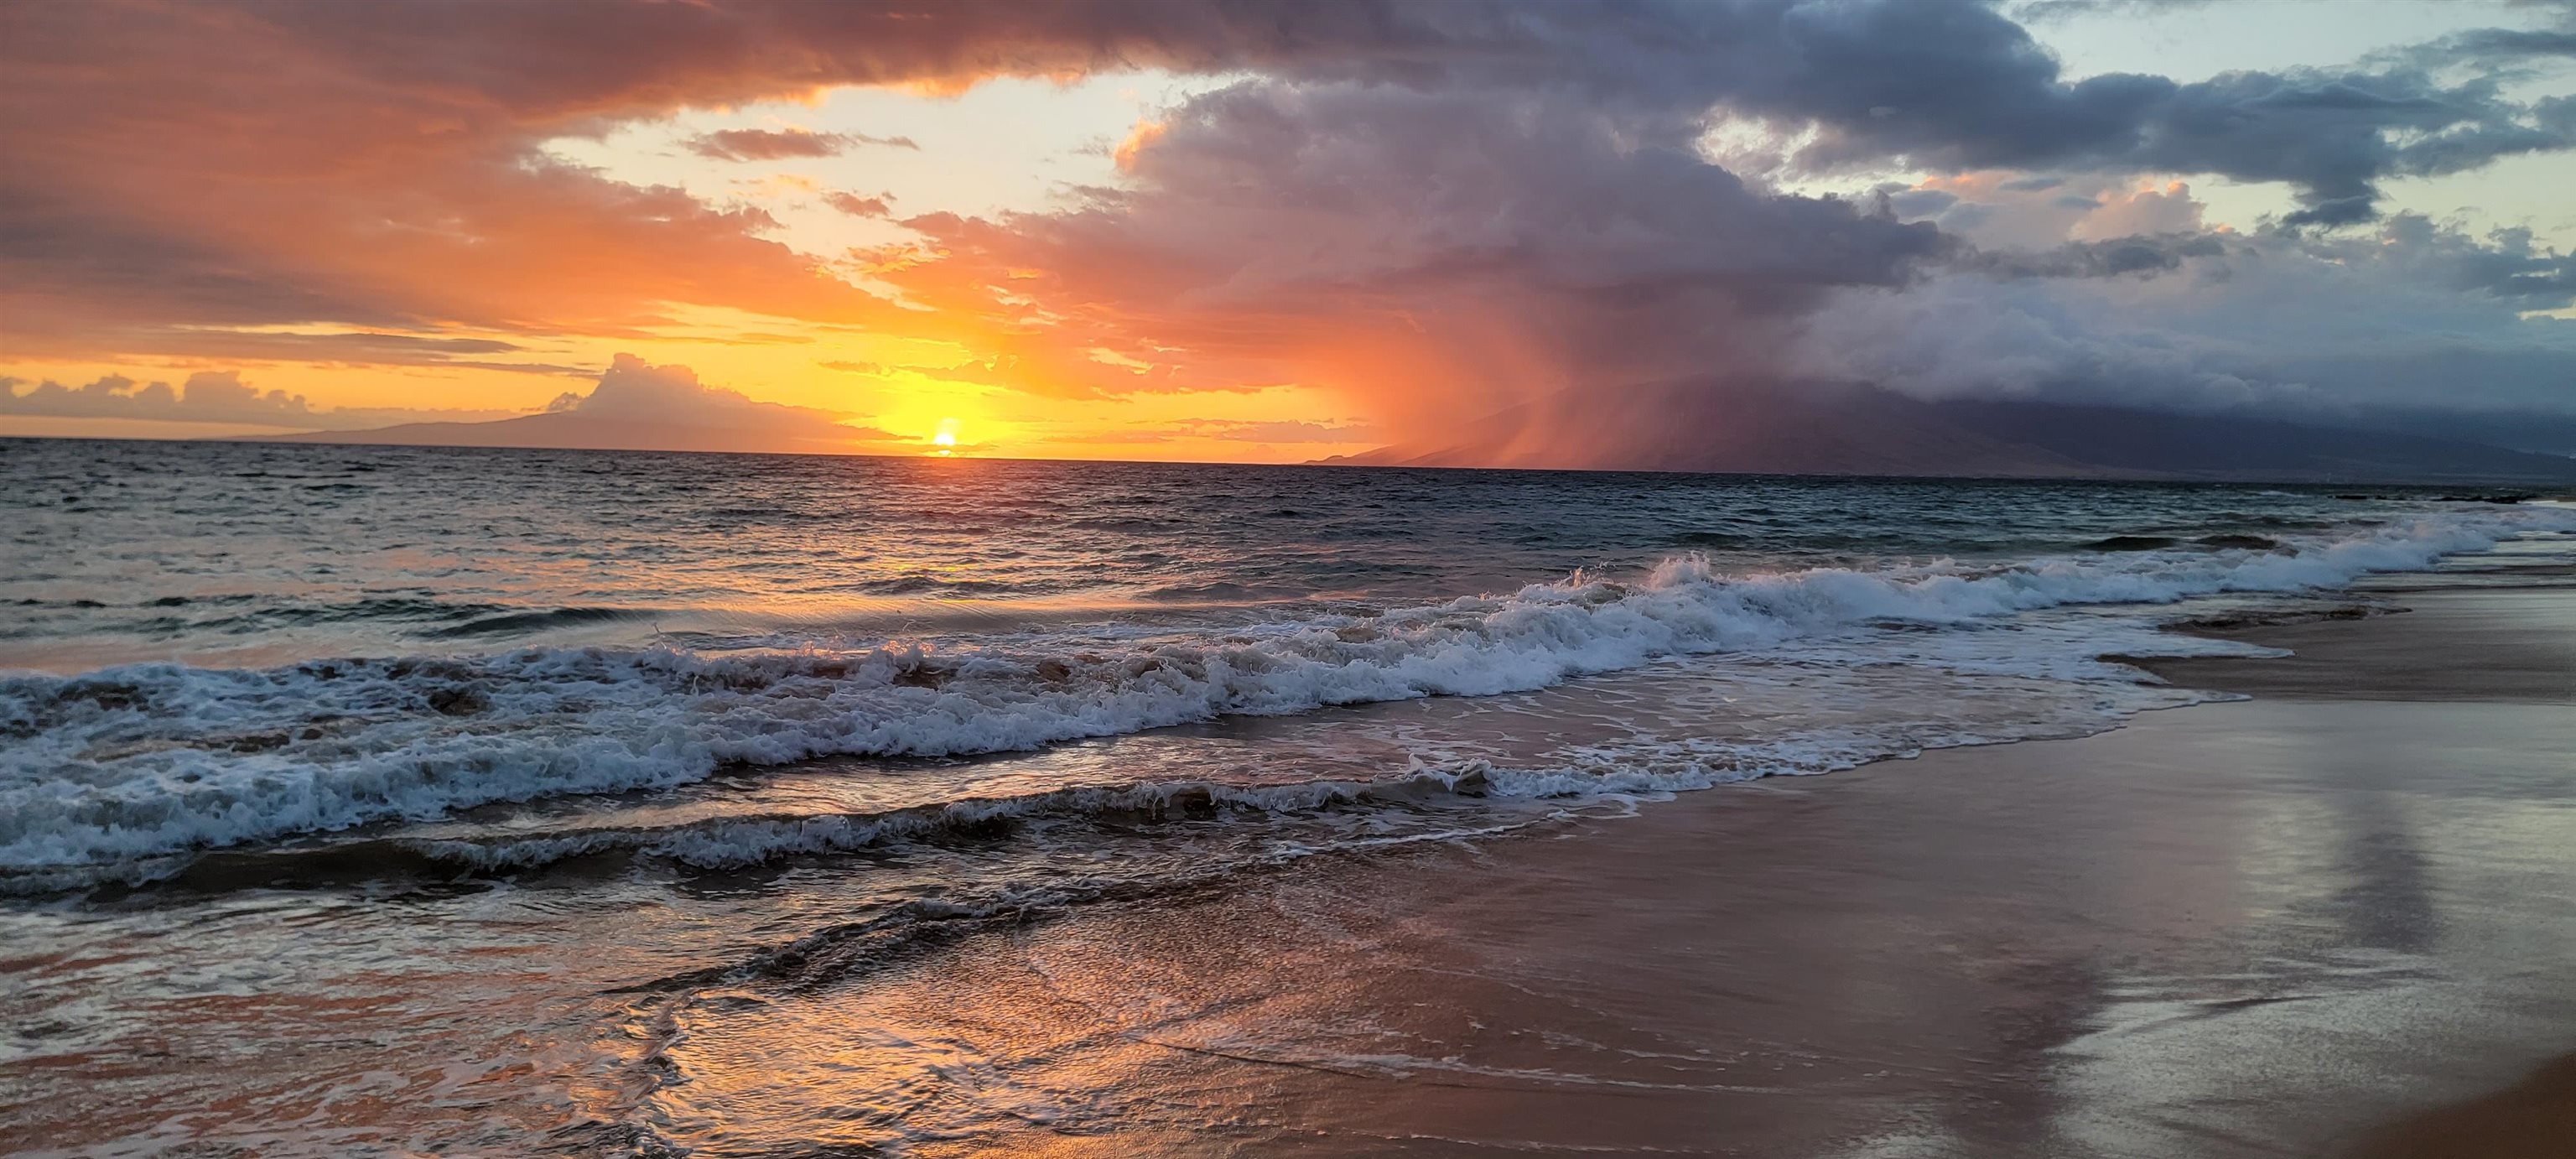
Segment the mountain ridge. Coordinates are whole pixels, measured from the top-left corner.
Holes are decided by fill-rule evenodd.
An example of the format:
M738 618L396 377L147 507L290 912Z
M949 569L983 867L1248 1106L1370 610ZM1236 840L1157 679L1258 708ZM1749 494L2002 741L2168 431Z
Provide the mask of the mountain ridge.
M1785 474L2335 483L2404 482L2576 483L2576 458L2438 437L2260 419L2178 414L2110 406L1995 400L1922 401L1863 383L1789 380L1742 381L1686 380L1606 390L1572 389L1471 421L1450 437L1319 460L1316 465L1519 468Z

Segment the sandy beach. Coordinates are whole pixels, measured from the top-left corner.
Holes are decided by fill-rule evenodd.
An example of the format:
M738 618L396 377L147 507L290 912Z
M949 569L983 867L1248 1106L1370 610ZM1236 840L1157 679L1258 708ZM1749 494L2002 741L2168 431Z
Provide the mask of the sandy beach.
M2168 669L2257 699L2157 713L2095 738L1949 750L1832 776L1731 787L1537 837L1301 867L1234 894L1085 913L943 948L867 978L696 1010L671 1058L690 1080L665 1092L665 1110L718 1149L796 1124L846 1124L853 1146L883 1130L888 1110L960 1099L1025 1105L1027 1129L1002 1149L1026 1154L1691 1154L1785 1156L2155 1156L2539 1154L2570 1108L2567 1053L2576 1047L2576 862L2573 591L2405 592L2406 614L2242 632L2301 650L2300 660L2197 662ZM2481 632L2510 638L2524 663L2478 665Z

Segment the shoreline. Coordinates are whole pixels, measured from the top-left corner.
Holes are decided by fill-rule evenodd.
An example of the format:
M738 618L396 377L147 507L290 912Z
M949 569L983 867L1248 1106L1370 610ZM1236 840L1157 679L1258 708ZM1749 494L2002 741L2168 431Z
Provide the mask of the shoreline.
M2223 627L2185 625L2173 631L2291 651L2283 657L2118 657L2119 662L2150 672L2172 684L2263 698L2576 704L2576 582L2552 572L2487 585L2446 587L2399 583L2425 576L2380 577L2348 589L2347 595L2396 601L2399 607L2356 618L2337 616L2296 622Z
M1814 780L1772 777L1479 847L1438 846L1289 872L1229 895L1112 906L971 940L856 982L688 1014L657 1118L730 1138L906 1146L916 1154L1496 1154L1562 1150L1784 1156L2244 1156L2297 1153L2413 1159L2462 1115L2499 1122L2495 1156L2541 1155L2542 1124L2572 1108L2564 1060L2576 1046L2576 931L2550 899L2576 895L2576 782L2561 766L2576 737L2560 671L2544 663L2472 671L2477 635L2503 633L2544 658L2576 644L2576 588L2406 593L2407 615L2245 630L2350 676L2341 689L2270 659L2189 661L2192 683L2257 697L2144 715L2094 737L1931 751ZM962 1067L1004 1084L928 1084L999 1114L960 1134L900 1117L833 1136L836 1108L878 1106ZM858 1070L803 1061L847 1056L851 1039L877 1044Z
M2484 1130L2496 1156L2523 1159L2576 1104L2576 930L2560 911L2576 890L2576 787L2562 765L2576 745L2576 588L2564 574L2494 569L2374 578L2352 594L2400 614L2200 630L2301 651L2295 659L2131 660L2191 685L2255 697L2146 712L2080 737L1937 749L1818 777L1776 776L1651 801L1570 801L1498 840L1404 840L1247 870L1218 887L1146 890L874 940L866 928L817 924L839 889L866 898L908 879L934 915L985 846L962 832L917 879L900 855L839 857L736 874L541 873L393 899L437 920L402 926L329 893L242 891L213 900L233 943L188 935L199 910L141 904L40 962L14 1011L36 1029L0 1067L15 1100L0 1143L71 1156L188 1143L320 1154L354 1140L474 1153L783 1155L1445 1155L1555 1153L2251 1159L2280 1153L2423 1159ZM88 966L159 945L149 1025L58 1013ZM1171 753L1119 747L1129 762L1272 750L1224 728L1166 735ZM1630 710L1600 686L1496 734ZM1175 827L1157 837L1175 869L1224 852ZM233 976L245 937L270 957L210 1000L189 979ZM1694 720L1714 735L1766 710L1731 699ZM1076 890L1099 862L1068 845L1051 868ZM1332 731L1405 710L1379 705L1298 725ZM1412 804L1353 817L1400 837ZM1788 678L1809 697L1842 687L1815 672ZM1973 700L1912 707L1966 720ZM774 957L792 969L706 969Z

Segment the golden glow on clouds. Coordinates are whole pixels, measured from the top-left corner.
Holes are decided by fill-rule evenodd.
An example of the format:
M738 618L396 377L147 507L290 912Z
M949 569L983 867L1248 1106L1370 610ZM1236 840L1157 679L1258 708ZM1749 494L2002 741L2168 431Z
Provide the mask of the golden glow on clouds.
M535 413L626 353L758 400L841 415L886 454L1293 461L1369 449L1384 428L1467 418L1426 382L1562 384L1529 327L1404 288L1364 303L1340 286L1298 299L1302 254L1280 246L1270 261L1189 282L1177 258L1194 239L1159 215L1127 250L1087 250L1046 231L1101 190L1142 190L1191 120L1174 106L1244 78L1145 73L989 79L958 75L680 111L602 126L587 108L510 113L464 106L443 88L377 90L338 63L308 75L283 41L251 39L223 58L237 72L194 99L213 111L200 124L126 113L113 122L134 135L58 152L117 154L128 177L64 191L64 201L118 201L128 217L228 241L274 267L273 285L335 297L323 308L289 298L262 317L378 318L376 324L221 326L224 302L177 301L155 327L81 315L38 289L21 295L0 375L78 384L109 375L178 382L199 371L237 371L250 386L305 396L317 408ZM2284 205L2278 184L2157 177L2095 188L2107 207L2096 226L2074 227L2047 215L2067 191L2029 194L2025 244L2191 225L2249 224ZM2035 29L2078 75L2128 66L2199 76L2246 61L2173 59L2218 43L2278 61L2277 36L2208 36L2199 10L2147 28L2107 10ZM2576 217L2517 212L2576 173L2576 153L2553 153L2408 185L2432 213L2475 203L2557 245L2576 241ZM1196 229L1222 241L1266 234L1373 257L1379 238L1273 210L1254 221L1213 217ZM716 133L825 135L845 146L823 155L721 160L698 147ZM175 18L130 45L139 72L196 59L199 35ZM0 433L129 433L137 421L6 417ZM1723 123L1702 144L1714 156L1782 148L1767 125ZM2007 201L2006 173L1904 181ZM2251 28L2312 26L2313 5L2224 13ZM2320 61L2350 59L2373 33L2345 21ZM268 114L328 108L310 132L279 132ZM374 99L418 133L384 133L358 100ZM85 57L60 53L57 76L24 87L54 92ZM556 165L493 162L532 143ZM2404 17L2435 29L2451 18L2435 5ZM1422 335L1438 326L1465 337L1433 351ZM1838 172L1821 194L1870 184Z
M417 363L300 355L275 341L350 342L317 326L205 327L199 337L271 340L235 355L61 352L0 360L0 376L81 384L109 375L179 383L197 371L238 371L250 385L305 396L315 407L535 413L564 392L580 392L619 353L694 370L700 382L764 401L848 415L847 422L944 455L1293 461L1366 449L1376 443L1263 442L1225 436L1249 424L1354 416L1345 400L1315 388L1102 394L1015 353L1060 323L1034 290L1049 271L1018 267L995 277L994 285L1031 286L1029 294L917 274L945 257L901 219L929 212L988 218L1054 208L1073 188L1114 186L1158 109L1226 80L1142 74L1103 78L999 79L961 89L841 88L721 110L697 109L546 143L547 154L626 188L684 197L713 213L758 215L748 231L830 271L815 289L858 288L886 304L882 309L730 296L702 275L698 302L662 301L647 316L578 318L502 331L452 323L397 339L491 341L501 352ZM526 296L475 285L504 311L533 319L553 286L615 288L617 239L538 225L536 237L562 245L513 260L532 274ZM834 155L734 162L700 155L689 144L712 133L743 129L907 139L918 147L859 142ZM146 435L251 433L243 426L8 415L0 433ZM1124 339L1078 353L1091 370L1122 385L1156 369L1156 348ZM973 299L1001 313L943 308ZM425 257L421 277L447 276Z

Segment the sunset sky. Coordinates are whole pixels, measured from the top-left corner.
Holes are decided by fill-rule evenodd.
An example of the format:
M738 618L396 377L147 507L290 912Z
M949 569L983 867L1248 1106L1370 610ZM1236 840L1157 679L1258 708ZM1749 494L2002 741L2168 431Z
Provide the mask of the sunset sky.
M2046 397L2347 420L2433 412L2492 422L2576 422L2576 8L2532 3L1847 2L981 3L298 4L99 0L1 9L0 433L199 436L496 419L548 410L762 430L781 449L924 453L1057 457L1297 461L1368 449L1566 388L1727 373L1862 378L1922 397Z

